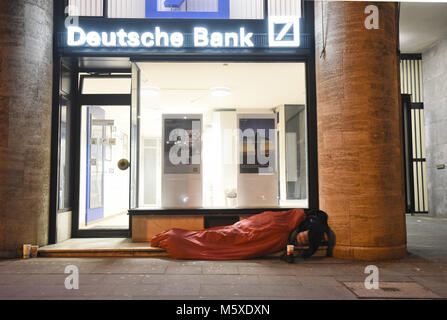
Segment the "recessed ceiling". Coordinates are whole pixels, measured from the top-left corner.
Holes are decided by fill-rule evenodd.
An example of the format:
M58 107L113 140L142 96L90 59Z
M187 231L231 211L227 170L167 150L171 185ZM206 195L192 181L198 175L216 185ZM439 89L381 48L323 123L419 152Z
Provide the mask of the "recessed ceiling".
M305 65L301 63L138 63L142 73L141 96L143 109L148 108L164 109L168 112L173 108L182 110L186 113L197 112L204 110L228 108L230 109L273 108L281 104L305 104L306 100L305 73ZM213 96L211 88L222 87L229 89L230 94L222 97ZM149 89L154 87L159 88L159 94L155 97L145 93L145 88Z
M410 3L401 3L400 22L400 49L402 53L422 53L431 47L438 41L447 37L447 3L414 2Z
M225 111L236 111L240 113L271 113L275 107L286 104L302 105L306 104L305 67L304 63L137 63L141 70L141 135L148 137L162 137L162 114L202 114L204 118L204 124L209 125L216 114ZM212 89L224 88L230 92L224 95L213 94ZM154 96L154 87L158 92Z

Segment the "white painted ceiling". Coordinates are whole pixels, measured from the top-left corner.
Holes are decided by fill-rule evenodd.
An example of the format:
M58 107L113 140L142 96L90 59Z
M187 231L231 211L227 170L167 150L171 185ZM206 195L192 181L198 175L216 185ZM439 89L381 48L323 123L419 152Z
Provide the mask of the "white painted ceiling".
M214 117L215 111L230 110L236 110L241 113L251 112L272 112L275 107L284 104L296 104L302 105L306 104L305 67L304 63L138 63L141 70L141 122L142 136L153 137L161 136L162 114L203 114L205 126ZM213 97L209 89L214 87L226 87L230 89L230 95L226 97ZM158 95L154 97L145 94L145 88L157 86L160 90Z
M167 111L176 109L183 110L187 113L224 108L232 109L239 108L247 109L256 108L273 108L281 104L305 104L306 99L305 74L305 66L301 63L138 63L142 73L142 108L163 109ZM210 88L215 87L228 87L231 91L230 96L217 98L211 95ZM153 97L144 94L145 89L152 86L160 88L160 95Z
M400 49L402 53L422 53L428 49L441 39L447 38L447 3L417 2L401 2L400 25Z

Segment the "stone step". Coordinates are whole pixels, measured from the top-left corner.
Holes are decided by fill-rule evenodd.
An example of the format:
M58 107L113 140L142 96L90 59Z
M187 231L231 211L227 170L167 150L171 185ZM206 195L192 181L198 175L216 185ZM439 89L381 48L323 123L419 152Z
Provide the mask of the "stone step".
M38 257L121 257L164 257L168 256L167 252L163 249L151 247L149 243L133 243L131 239L123 238L104 238L100 239L70 239L60 243L39 248L38 253Z

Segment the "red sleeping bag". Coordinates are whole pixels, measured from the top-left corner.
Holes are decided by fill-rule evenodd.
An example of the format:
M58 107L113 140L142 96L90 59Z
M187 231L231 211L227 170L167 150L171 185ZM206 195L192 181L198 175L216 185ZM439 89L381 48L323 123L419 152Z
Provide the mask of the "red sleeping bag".
M259 214L238 222L231 226L217 227L201 231L190 231L179 229L172 229L159 234L153 237L151 241L151 246L165 249L173 259L222 260L235 260L259 257L282 250L287 244L289 235L306 217L304 210L296 209L291 210L282 212L266 212Z

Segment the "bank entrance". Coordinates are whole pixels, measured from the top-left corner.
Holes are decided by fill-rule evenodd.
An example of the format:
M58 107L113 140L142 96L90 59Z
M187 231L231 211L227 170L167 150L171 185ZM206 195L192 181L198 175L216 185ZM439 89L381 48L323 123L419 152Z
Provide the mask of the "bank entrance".
M169 228L201 229L233 222L267 210L281 211L291 208L318 208L318 202L313 25L313 6L306 4L291 16L286 12L241 19L182 18L120 19L92 16L78 16L75 25L59 18L57 23L59 43L55 51L57 84L54 92L60 96L54 106L55 140L60 145L53 150L57 155L57 172L52 183L55 194L50 237L53 243L71 238L112 237L130 237L135 241L149 241L154 234ZM67 110L66 119L60 119L62 100Z

